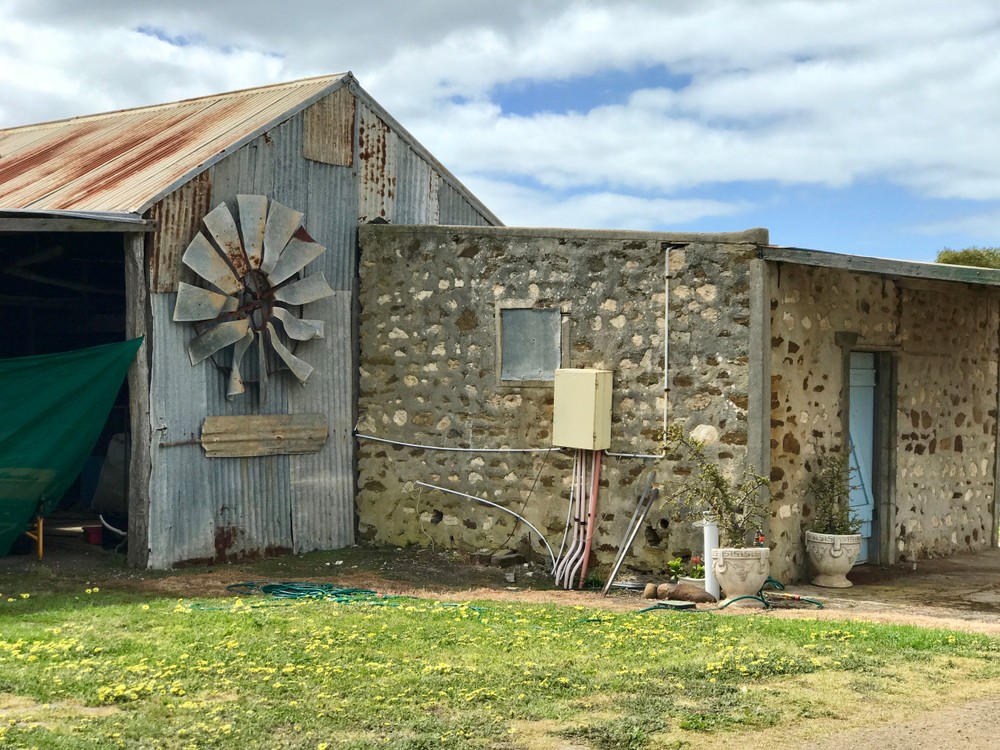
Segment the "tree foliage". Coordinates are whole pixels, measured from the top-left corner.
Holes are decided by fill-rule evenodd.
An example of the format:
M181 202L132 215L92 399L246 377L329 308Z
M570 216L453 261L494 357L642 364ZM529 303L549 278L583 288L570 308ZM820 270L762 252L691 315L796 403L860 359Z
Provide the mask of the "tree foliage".
M937 262L944 264L1000 269L1000 248L972 246L961 250L954 250L947 248L940 251L937 256Z

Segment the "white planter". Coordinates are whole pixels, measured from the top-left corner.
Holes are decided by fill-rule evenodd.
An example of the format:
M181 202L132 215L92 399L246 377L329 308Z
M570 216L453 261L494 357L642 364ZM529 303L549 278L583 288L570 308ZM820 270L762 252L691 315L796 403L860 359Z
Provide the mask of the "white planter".
M861 550L862 538L860 534L840 535L823 534L807 531L805 535L805 544L808 557L816 574L810 581L815 585L824 587L843 588L854 586L846 576L853 566Z
M715 575L718 580L725 598L720 604L724 606L731 603L735 606L764 606L762 601L741 597L756 597L769 576L769 548L764 547L758 548L719 548L712 551L712 564Z
M701 588L703 591L705 588L705 578L695 578L683 576L678 576L678 583L682 583L692 585Z

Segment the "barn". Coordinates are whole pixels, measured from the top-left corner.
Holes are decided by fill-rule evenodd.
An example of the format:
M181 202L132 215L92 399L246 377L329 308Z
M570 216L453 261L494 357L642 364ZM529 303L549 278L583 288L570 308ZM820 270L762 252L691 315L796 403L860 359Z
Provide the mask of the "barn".
M99 461L116 438L125 445L123 502L128 511L129 563L137 567L166 568L182 562L230 560L341 547L354 542L358 225L373 221L413 224L497 225L500 221L360 87L352 74L344 73L163 104L0 130L0 308L7 323L0 330L0 358L37 355L144 336L144 343L94 452Z

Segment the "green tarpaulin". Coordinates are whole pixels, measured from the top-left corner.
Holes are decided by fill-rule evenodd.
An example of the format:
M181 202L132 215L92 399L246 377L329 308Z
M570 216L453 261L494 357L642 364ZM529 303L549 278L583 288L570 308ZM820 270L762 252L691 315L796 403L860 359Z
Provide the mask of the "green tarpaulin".
M103 428L128 369L141 343L140 339L56 354L0 360L0 401L3 405L3 416L0 420L0 554L7 554L16 538L30 527L36 514L50 513L79 474Z

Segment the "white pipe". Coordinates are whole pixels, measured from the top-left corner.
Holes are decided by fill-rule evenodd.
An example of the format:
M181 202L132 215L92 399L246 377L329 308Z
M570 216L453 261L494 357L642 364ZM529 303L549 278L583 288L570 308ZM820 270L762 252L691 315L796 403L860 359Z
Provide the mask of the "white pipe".
M658 459L662 459L666 457L666 453L656 454L646 454L624 453L620 453L605 451L604 454L608 456L624 458Z
M537 448L470 448L424 445L381 438L354 432L356 438L400 446L431 450L451 452L496 453L537 453L563 450L559 447Z
M669 375L669 319L670 267L670 245L665 249L665 291L664 314L664 371L663 440L666 444L668 424L668 404L670 392Z
M121 530L116 528L110 524L104 519L103 515L99 514L98 516L101 524L108 529L124 538L127 538L127 532Z
M591 474L589 478L584 473L582 489L582 501L579 507L581 523L580 543L575 557L572 564L567 570L564 588L569 589L573 588L573 582L585 559L585 546L590 527L588 520L588 508L591 502L592 489L590 485L593 477L593 463L591 459ZM585 469L587 465L587 455L591 452L586 450L582 452L584 456L582 463Z
M553 568L553 575L555 575L558 564L561 559L565 549L572 520L572 513L575 500L575 492L576 486L575 481L571 480L571 486L563 537L560 546L559 552L556 558L556 563ZM575 479L575 475L576 463L574 462L573 470Z
M522 516L511 510L488 500L475 496L415 480L414 484L425 487L456 495L480 502L506 512L514 516L523 522L535 532L545 546L550 556L553 566L555 566L555 557L551 547L545 538L537 528Z
M587 466L583 458L583 451L579 449L576 453L576 470L573 474L573 480L576 484L576 505L573 511L573 541L563 561L562 568L559 575L556 579L556 583L564 588L572 588L572 580L586 529L585 522L585 511L587 499L586 482Z
M556 582L566 588L570 588L571 572L577 560L585 532L583 507L585 507L586 497L585 483L586 475L586 467L583 457L583 450L576 450L576 470L574 474L574 480L576 484L574 515L573 540L569 550L564 560L561 572L561 576Z
M714 573L712 556L712 552L719 547L719 533L717 524L714 520L705 519L701 524L703 528L703 541L704 553L703 562L705 569L705 591L718 599L720 596L720 587Z

